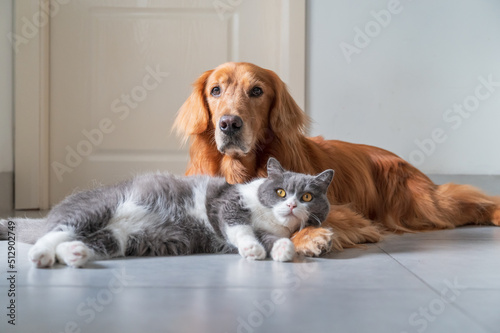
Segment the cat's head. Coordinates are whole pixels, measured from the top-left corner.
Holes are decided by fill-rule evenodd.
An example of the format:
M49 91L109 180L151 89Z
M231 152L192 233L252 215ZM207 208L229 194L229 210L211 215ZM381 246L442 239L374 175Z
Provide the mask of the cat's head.
M259 188L259 201L265 206L271 208L276 219L279 223L294 232L308 225L315 225L319 226L326 218L330 209L330 205L327 195L327 191L334 175L334 171L330 169L323 172L315 176L292 172L284 170L278 161L274 158L269 158L267 165L268 178L263 182Z

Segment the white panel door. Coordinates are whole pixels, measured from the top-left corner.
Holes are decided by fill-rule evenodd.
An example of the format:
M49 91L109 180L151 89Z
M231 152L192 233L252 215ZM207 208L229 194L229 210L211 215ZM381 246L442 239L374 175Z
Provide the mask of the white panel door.
M289 83L292 92L302 106L304 97L304 66L305 6L303 1L235 0L201 0L197 1L163 0L75 0L63 5L50 21L50 67L49 204L53 205L75 190L118 181L146 171L167 170L180 174L184 173L188 158L187 147L181 148L179 140L170 131L177 111L189 94L192 82L203 72L227 61L248 61L276 71Z

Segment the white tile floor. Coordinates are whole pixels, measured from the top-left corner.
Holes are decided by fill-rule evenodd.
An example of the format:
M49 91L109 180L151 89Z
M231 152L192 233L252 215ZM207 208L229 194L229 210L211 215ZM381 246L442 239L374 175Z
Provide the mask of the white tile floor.
M26 258L30 245L17 243L15 284L16 326L8 325L9 288L6 241L0 242L0 332L272 332L500 332L500 227L466 227L453 230L389 236L382 242L317 258L298 258L294 263L248 262L236 255L204 255L152 258L131 258L96 262L83 269L72 269L62 266L52 269L34 269ZM500 194L499 178L486 177L458 178L460 183L473 183L493 194ZM435 178L438 182L449 179Z

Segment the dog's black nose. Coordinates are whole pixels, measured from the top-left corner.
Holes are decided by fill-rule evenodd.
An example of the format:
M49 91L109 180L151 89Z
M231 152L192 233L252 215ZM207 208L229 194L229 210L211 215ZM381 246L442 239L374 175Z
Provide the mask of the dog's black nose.
M243 124L243 120L238 116L232 115L225 115L221 117L219 122L219 126L222 132L227 135L233 135L238 132L242 128Z

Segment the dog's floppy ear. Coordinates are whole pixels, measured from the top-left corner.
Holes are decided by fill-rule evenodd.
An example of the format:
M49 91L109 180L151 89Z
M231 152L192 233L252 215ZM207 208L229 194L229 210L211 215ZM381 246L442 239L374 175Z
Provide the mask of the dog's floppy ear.
M207 129L209 120L209 111L205 97L205 88L207 80L213 70L210 70L203 73L193 84L193 90L191 94L181 107L178 112L177 116L172 129L176 131L179 136L183 137L184 141L188 139L190 135L199 134L203 132Z
M286 135L292 133L302 133L308 124L309 119L297 104L288 91L286 84L273 72L271 72L272 74L275 93L275 97L273 105L271 109L269 119L271 130L278 135Z

